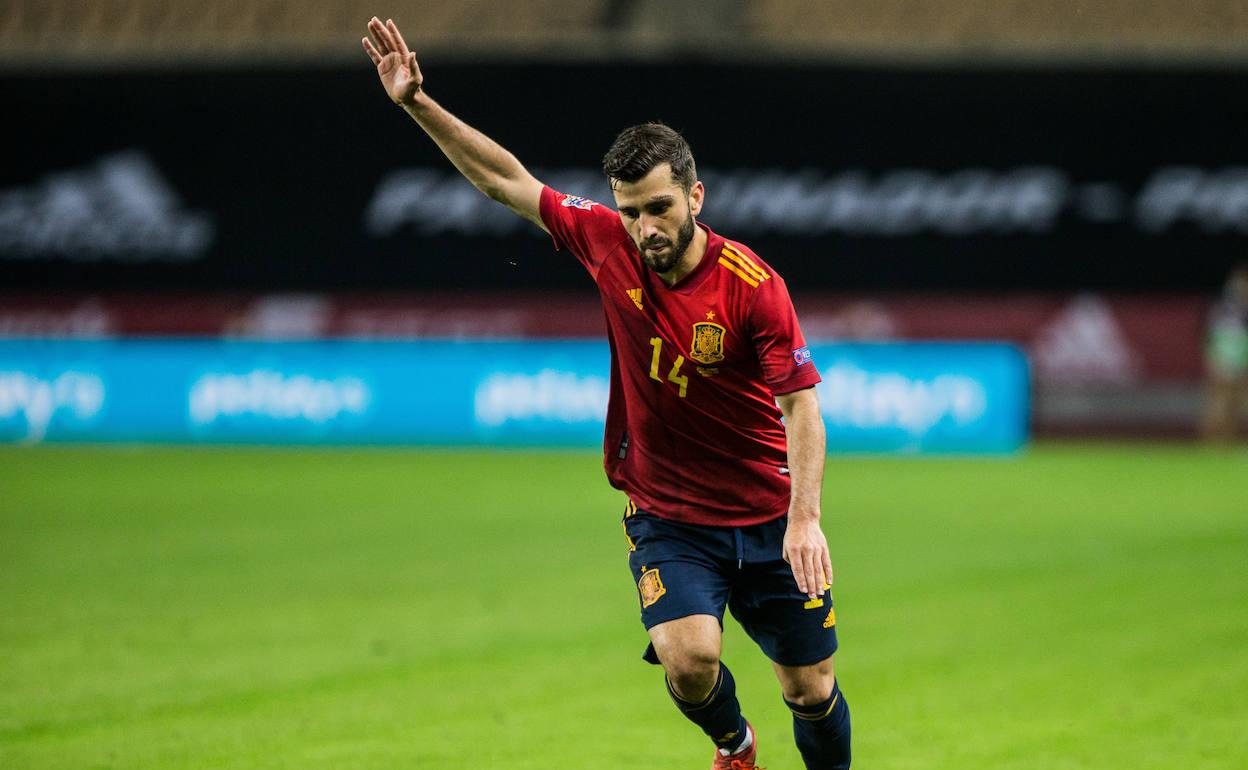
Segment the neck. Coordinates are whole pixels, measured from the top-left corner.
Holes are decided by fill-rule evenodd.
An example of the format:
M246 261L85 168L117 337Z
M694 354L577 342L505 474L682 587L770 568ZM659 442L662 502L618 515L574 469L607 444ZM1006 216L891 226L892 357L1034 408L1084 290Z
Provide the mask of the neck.
M693 271L700 263L705 254L708 243L708 237L705 230L695 225L695 231L694 236L688 248L677 264L666 273L657 273L666 286L672 286Z

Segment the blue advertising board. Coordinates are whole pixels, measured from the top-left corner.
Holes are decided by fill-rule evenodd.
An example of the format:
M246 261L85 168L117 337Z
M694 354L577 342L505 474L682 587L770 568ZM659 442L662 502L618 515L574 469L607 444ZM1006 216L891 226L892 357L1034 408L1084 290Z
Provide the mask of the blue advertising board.
M603 340L369 342L348 340L284 342L126 339L122 340L0 340L0 441L19 443L60 442L156 442L185 443L516 445L597 446L601 441L609 387L609 354ZM1026 441L1029 394L1026 362L1017 348L1002 343L813 344L810 349L825 381L818 386L830 451L1009 452Z

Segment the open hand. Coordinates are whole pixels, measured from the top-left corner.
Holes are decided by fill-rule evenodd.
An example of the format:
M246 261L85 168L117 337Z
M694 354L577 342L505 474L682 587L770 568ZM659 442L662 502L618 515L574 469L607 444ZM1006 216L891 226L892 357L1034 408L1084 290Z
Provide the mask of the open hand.
M799 591L813 599L823 594L833 581L832 569L827 541L820 527L817 519L800 519L790 516L783 542L783 557L791 566Z
M366 52L377 67L378 75L392 101L401 106L411 104L422 87L423 79L414 53L410 52L401 34L392 19L383 23L374 16L367 25L372 39L365 37L361 41Z

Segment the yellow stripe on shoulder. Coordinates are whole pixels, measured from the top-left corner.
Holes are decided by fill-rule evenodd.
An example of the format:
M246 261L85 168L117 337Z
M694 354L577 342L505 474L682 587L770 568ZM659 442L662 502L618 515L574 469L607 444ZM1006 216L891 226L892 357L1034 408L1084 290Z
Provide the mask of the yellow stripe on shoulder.
M767 280L771 276L764 270L750 257L730 244L725 242L724 251L741 264L759 277L760 280Z
M760 282L767 279L767 275L751 267L732 252L725 249L722 253L721 259L726 259L735 263L740 270L749 275L755 280Z
M760 282L752 276L748 274L735 264L720 256L718 263L734 273L751 286L757 288Z

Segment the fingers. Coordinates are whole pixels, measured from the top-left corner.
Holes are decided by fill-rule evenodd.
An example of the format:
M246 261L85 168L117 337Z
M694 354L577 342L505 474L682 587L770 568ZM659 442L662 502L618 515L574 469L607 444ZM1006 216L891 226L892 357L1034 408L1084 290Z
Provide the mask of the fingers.
M797 548L787 555L799 592L805 594L809 598L814 598L816 587L814 576L813 562L808 556L805 548Z
M391 35L393 42L397 44L397 50L405 59L409 58L409 50L406 43L398 29L396 24L391 19L387 21L387 29Z
M784 554L785 560L789 562L799 591L811 599L821 596L830 588L833 580L833 573L827 549L807 548L800 548Z
M367 53L375 65L380 65L383 57L382 56L373 45L369 38L366 37L362 39L362 44L366 53Z
M805 565L806 585L804 591L810 599L814 599L822 594L822 588L823 582L818 574L818 562L815 553L807 553L803 561Z
M805 573L797 560L790 562L792 571L797 585L798 591L803 594L808 594L807 588L804 582L805 578Z
M790 565L798 590L812 600L826 593L832 582L832 570L828 546L823 535L816 526L812 531L791 525L786 534L782 552L784 558Z
M383 57L396 49L389 37L389 33L377 17L373 17L368 24L368 28L376 44L376 48Z

